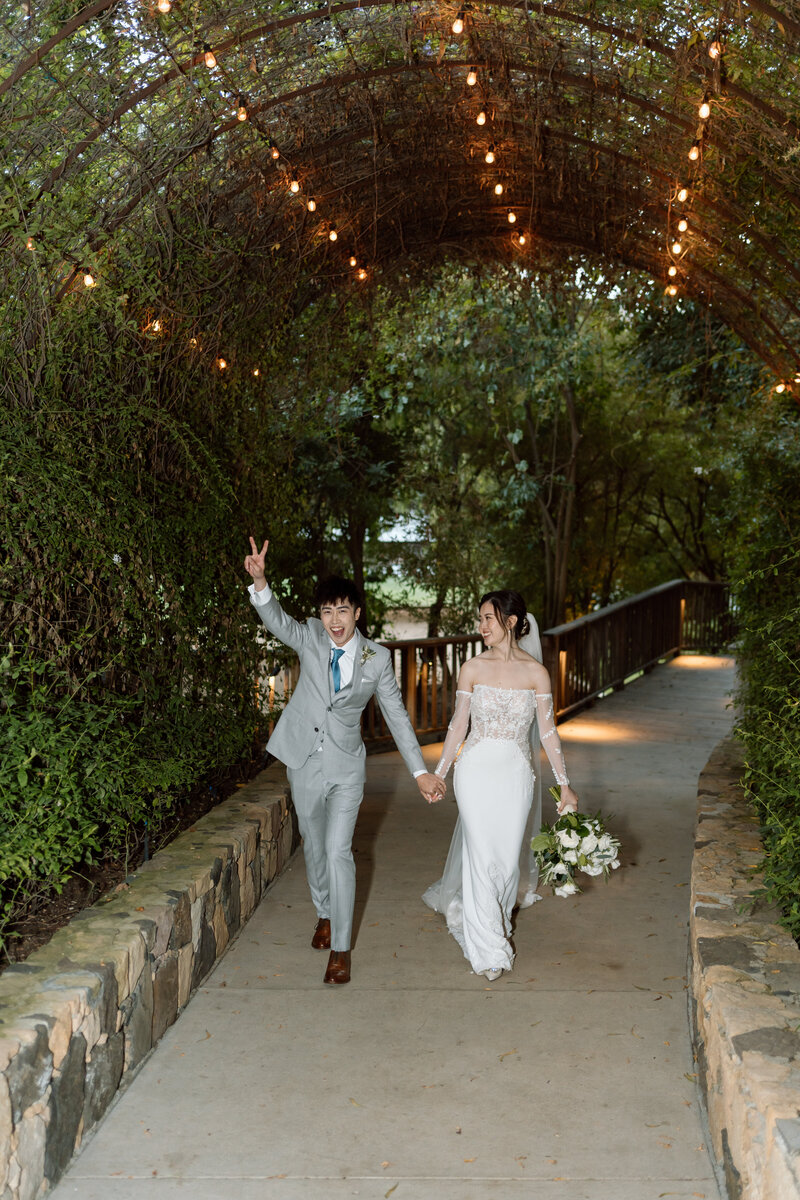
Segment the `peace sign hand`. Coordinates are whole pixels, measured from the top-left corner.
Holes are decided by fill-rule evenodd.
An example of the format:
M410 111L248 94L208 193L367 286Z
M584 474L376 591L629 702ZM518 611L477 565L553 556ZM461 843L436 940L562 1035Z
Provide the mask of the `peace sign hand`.
M256 586L256 591L261 591L266 584L265 565L265 559L269 543L266 539L259 554L254 538L251 535L249 539L252 553L244 559L244 568L251 576Z

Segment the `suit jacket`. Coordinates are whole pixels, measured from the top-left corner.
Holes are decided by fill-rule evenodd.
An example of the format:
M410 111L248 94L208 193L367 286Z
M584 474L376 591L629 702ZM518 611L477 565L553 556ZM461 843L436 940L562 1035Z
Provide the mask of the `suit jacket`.
M331 640L322 622L314 617L301 624L287 614L273 595L265 604L258 604L251 593L251 600L267 630L298 653L301 667L299 681L268 743L269 752L293 770L300 767L323 745L327 770L334 779L352 777L354 772L363 777L365 753L361 732L361 715L369 700L375 696L400 753L411 772L427 771L392 668L391 655L387 649L356 632L354 672L351 682L338 693L334 693L331 667Z

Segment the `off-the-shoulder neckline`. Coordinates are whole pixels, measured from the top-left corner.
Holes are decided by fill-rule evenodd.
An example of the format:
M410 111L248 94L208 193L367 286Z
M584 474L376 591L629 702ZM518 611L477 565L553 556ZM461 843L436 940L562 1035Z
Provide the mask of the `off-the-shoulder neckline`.
M489 685L481 683L474 683L472 691L480 687L489 690L508 692L529 692L534 695L543 697L552 696L552 693L539 693L536 689L520 688L506 688L493 685ZM471 694L471 692L465 689L458 689L456 694Z

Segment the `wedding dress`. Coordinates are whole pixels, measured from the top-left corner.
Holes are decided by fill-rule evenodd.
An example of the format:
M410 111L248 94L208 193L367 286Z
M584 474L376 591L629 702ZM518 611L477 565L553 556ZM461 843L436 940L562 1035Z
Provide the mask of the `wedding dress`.
M538 802L533 804L538 754L531 759L532 741L538 751L537 727L558 784L569 784L561 745L554 721L552 696L527 689L504 689L476 683L472 691L457 691L456 706L435 773L444 779L463 742L454 773L454 787L459 813L443 876L424 893L425 904L444 915L448 926L476 973L512 969L514 953L509 941L513 904L526 907L541 898L536 892L537 871L529 843L541 825L540 785L537 789Z

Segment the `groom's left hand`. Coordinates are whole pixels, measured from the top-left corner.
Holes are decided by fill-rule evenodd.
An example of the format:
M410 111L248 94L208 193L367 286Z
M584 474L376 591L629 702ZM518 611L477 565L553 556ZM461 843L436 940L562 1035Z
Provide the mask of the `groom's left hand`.
M445 794L446 790L446 783L438 776L431 773L425 773L416 777L416 781L420 791L429 803L434 803L441 799Z

